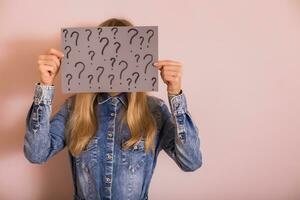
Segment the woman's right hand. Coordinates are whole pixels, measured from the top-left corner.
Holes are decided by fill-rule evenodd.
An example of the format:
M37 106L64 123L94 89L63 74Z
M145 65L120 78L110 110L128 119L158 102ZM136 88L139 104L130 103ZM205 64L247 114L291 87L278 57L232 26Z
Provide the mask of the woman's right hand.
M38 67L40 74L40 84L43 85L49 85L49 86L53 85L54 79L58 73L60 68L61 60L64 56L64 54L60 51L53 48L50 48L47 53L48 54L40 55L39 54L38 61Z

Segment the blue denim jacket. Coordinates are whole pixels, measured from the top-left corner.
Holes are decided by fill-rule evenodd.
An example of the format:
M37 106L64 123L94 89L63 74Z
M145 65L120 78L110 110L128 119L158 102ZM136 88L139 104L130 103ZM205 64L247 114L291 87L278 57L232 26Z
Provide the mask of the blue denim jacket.
M82 200L148 200L148 189L154 170L159 152L163 149L175 162L183 171L187 172L194 171L202 166L202 158L200 147L199 131L196 125L193 121L190 113L187 109L187 103L185 95L181 89L181 93L175 96L168 96L171 110L171 113L163 100L157 97L151 95L147 96L149 108L154 115L157 123L157 134L155 140L155 153L144 153L145 141L142 136L138 143L128 150L121 148L121 143L130 138L130 132L126 123L122 124L120 121L122 115L127 107L127 95L124 91L116 96L111 96L107 93L98 93L97 98L97 117L101 125L96 135L89 142L87 146L79 156L73 157L68 150L70 164L72 172L73 184L74 191L73 195L73 199ZM34 100L28 112L26 120L26 130L24 140L24 156L32 163L42 164L63 149L66 145L64 136L65 124L68 118L72 96L68 97L55 115L50 119L52 108L52 102L54 94L54 86L42 86L36 83L34 93Z

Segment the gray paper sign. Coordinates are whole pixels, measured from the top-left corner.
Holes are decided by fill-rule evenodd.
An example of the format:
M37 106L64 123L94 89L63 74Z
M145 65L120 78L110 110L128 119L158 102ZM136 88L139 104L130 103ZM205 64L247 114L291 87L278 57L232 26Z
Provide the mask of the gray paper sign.
M63 93L98 92L127 92L150 91L158 91L158 69L152 65L158 60L158 26L116 26L114 27L71 27L61 28L61 46L65 56L62 60L61 66L62 86Z

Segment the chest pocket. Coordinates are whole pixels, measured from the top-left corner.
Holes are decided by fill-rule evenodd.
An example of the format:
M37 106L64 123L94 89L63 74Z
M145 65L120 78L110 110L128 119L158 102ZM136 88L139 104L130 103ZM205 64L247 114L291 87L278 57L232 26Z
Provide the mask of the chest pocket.
M98 146L98 137L95 137L91 138L87 145L79 155L75 157L76 163L80 167L85 170L90 169L91 169L96 165L98 161L97 160L99 147Z
M136 172L144 165L146 157L145 148L145 140L146 139L142 138L134 145L129 148L130 149L121 148L121 155L122 159L121 163L124 165L126 165L131 173L135 173ZM123 139L122 139L122 144L127 140Z

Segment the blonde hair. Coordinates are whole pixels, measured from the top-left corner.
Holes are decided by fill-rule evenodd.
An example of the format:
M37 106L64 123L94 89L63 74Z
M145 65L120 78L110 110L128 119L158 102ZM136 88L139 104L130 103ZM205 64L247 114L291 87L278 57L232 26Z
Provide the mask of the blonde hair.
M75 156L79 155L86 146L92 137L94 137L99 127L95 111L96 111L97 101L97 93L77 93L73 95L70 113L66 126L65 134L67 147L72 155ZM148 107L147 96L147 92L127 92L128 105L127 109L122 119L122 123L124 120L128 125L131 135L131 137L124 144L123 148L128 149L139 141L143 136L145 139L145 151L148 153L151 149L154 153L155 148L153 143L156 131L156 121ZM99 25L99 26L133 26L132 23L125 19L110 18Z

